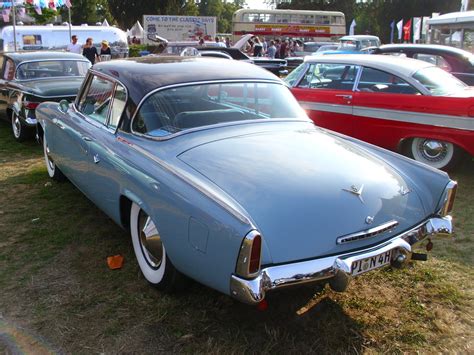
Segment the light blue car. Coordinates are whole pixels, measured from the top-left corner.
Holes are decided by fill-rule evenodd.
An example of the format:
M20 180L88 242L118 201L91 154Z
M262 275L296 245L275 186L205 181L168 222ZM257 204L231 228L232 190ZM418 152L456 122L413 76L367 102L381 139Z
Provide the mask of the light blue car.
M271 290L311 282L329 282L333 290L344 291L353 277L387 265L401 266L411 260L424 259L426 255L413 252L413 245L437 234L450 235L453 229L450 214L457 185L444 173L380 148L316 127L301 108L283 82L271 73L251 64L212 58L188 57L144 57L138 59L120 60L98 63L91 68L75 102L43 103L37 109L38 135L43 144L46 167L50 177L59 180L67 178L117 223L130 231L137 260L145 279L160 289L171 290L181 285L184 275L248 304L259 304Z

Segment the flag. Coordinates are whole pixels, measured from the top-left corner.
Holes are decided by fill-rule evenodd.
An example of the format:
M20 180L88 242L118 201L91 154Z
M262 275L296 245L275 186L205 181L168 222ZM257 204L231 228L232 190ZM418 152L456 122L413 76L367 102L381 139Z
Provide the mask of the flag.
M56 6L54 1L50 1L48 5L49 8L53 10L56 10Z
M40 6L38 5L36 5L35 8L35 10L38 15L42 15L42 11Z
M421 18L419 17L414 17L413 20L413 42L415 43L420 40L421 24Z
M19 17L22 18L20 17L25 17L26 13L26 9L24 7L20 7L17 12Z
M462 12L467 11L469 3L469 0L461 0L461 7L460 11Z
M65 0L65 3L67 8L71 8L72 5L70 0Z
M422 19L422 27L421 34L422 32L422 37L424 36L426 37L428 32L429 26L427 20L431 18L428 16L424 16Z
M396 27L397 25L398 35L398 39L399 41L402 40L403 21L403 19L402 19L397 23Z
M403 37L405 42L411 42L411 29L412 21L410 18L407 23L403 26L404 35Z
M10 13L10 9L8 8L6 8L2 10L2 15L4 23L5 22L9 22Z
M352 22L353 23L351 23L349 31L349 35L354 35L356 24L356 22L354 18Z
M390 36L390 43L394 43L394 34L395 24L395 20L392 20L392 22L390 24L391 31Z

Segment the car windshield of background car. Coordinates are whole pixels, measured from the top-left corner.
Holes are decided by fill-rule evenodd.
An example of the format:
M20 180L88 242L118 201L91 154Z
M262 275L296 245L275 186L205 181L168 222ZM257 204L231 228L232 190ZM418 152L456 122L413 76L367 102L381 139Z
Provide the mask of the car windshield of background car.
M88 61L57 60L51 60L49 61L42 61L26 62L19 65L16 72L16 78L20 80L28 80L32 79L54 77L77 76L82 77L86 75L87 71L91 65Z
M357 48L357 42L355 41L341 41L339 45L338 49L349 50L356 50Z
M352 90L353 88L358 69L358 66L348 64L330 63L312 63L299 83L298 83L297 87L302 88L336 90Z
M412 77L423 85L430 91L433 96L443 96L450 95L465 89L468 86L449 73L437 67L429 67L418 70Z
M154 93L144 101L132 123L132 128L134 132L156 137L161 137L185 130L217 124L249 120L282 118L289 119L307 119L307 115L287 88L280 84L255 82L229 83L224 83L193 85L167 89Z

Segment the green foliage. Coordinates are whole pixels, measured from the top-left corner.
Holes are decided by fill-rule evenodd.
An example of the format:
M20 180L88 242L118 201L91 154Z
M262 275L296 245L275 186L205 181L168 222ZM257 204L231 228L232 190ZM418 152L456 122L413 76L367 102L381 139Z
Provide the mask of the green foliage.
M53 22L55 17L58 15L58 11L48 8L46 8L42 9L42 15L38 15L35 10L33 5L29 4L25 4L26 11L29 15L35 19L36 23L36 24L41 25L47 24Z

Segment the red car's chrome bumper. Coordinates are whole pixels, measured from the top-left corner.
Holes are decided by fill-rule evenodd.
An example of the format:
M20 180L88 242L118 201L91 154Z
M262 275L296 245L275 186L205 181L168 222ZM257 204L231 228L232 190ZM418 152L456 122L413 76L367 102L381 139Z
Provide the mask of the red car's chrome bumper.
M412 246L421 241L427 237L439 234L446 235L451 235L453 230L451 217L434 217L378 246L353 253L342 254L319 259L263 268L257 277L250 279L245 279L232 274L230 285L231 296L242 302L250 304L256 304L263 300L267 291L287 286L329 279L332 287L338 291L344 290L352 277L352 267L355 262L383 254L391 251L391 258L393 262L404 262L411 259L412 251Z

